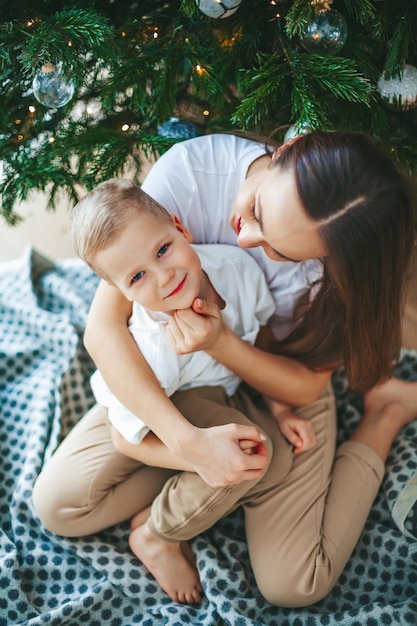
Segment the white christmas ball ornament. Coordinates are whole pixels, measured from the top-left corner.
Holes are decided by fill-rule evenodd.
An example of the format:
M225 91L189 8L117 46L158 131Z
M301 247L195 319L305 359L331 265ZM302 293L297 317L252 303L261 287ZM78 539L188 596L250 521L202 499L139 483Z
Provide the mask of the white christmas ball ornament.
M378 81L378 87L381 97L388 108L399 110L408 110L417 107L417 68L411 65L406 65L404 69L399 75L386 80L383 72Z
M201 12L208 16L212 18L225 18L231 16L239 7L241 3L241 0L195 0L197 5Z

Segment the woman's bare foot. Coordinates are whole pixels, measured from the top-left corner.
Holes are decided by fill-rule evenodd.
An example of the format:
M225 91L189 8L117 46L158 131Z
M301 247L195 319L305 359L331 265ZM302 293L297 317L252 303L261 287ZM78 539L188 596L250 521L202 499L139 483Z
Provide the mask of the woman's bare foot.
M400 428L404 426L411 421L417 418L417 382L411 382L395 378L392 378L373 389L366 395L364 400L365 412L377 413L391 404L393 410L395 405L400 405L401 409L399 417L401 424Z
M393 443L399 431L407 424L417 418L417 383L393 378L373 389L364 397L364 414L350 440L361 442L375 451L385 463Z
M202 586L191 548L187 542L168 542L152 533L145 522L133 529L129 537L129 545L132 551L147 568L167 594L175 601L181 603L195 604L201 601ZM145 515L149 508L140 513Z

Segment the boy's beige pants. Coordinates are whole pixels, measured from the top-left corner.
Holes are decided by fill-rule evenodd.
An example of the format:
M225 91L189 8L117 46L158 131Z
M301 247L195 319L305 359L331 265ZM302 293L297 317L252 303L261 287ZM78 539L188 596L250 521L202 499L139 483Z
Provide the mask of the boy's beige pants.
M267 436L269 465L261 480L219 489L210 488L196 473L181 473L145 466L116 452L112 444L111 431L106 409L97 404L80 420L44 467L34 487L33 500L38 515L49 530L63 536L83 536L97 532L129 518L153 502L149 524L153 532L171 541L187 540L209 528L219 519L239 506L243 506L247 538L252 567L261 593L273 604L292 607L309 605L323 598L337 581L358 540L383 477L385 465L371 449L357 442L345 442L335 452L336 424L334 396L330 385L314 404L297 411L302 417L312 420L318 443L313 449L295 456L279 431L275 421L259 402L253 403L254 396L243 385L232 399L219 387L208 387L176 393L171 399L190 421L203 428L231 422L256 423Z

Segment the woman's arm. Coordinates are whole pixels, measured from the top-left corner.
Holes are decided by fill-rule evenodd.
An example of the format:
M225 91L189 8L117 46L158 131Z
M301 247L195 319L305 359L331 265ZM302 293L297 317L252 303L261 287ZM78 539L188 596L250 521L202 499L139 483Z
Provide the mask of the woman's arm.
M111 390L126 407L130 411L139 416L147 425L172 452L194 467L196 472L211 486L216 487L260 478L267 462L263 454L246 455L239 447L239 440L246 439L261 443L264 437L256 427L233 424L205 429L197 428L185 419L166 395L148 364L141 354L127 327L127 322L131 314L131 305L118 290L101 281L91 307L84 338L86 347Z
M168 326L168 334L176 352L182 354L199 350L204 350L214 358L233 371L243 380L259 391L273 400L295 407L305 406L316 400L324 389L331 375L331 371L316 372L308 368L301 363L290 358L266 352L244 341L231 330L223 321L221 313L215 304L197 298L193 304L193 309L177 311L171 319Z

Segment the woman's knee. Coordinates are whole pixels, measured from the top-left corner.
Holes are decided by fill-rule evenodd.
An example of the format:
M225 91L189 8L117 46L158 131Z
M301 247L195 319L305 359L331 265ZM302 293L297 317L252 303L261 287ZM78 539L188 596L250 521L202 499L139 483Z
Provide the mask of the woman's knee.
M300 577L291 577L287 568L279 581L271 576L258 582L258 586L263 597L269 602L274 605L287 608L300 608L310 606L324 599L332 589L335 583L328 575L322 576L317 580L313 572L312 579L300 580Z

